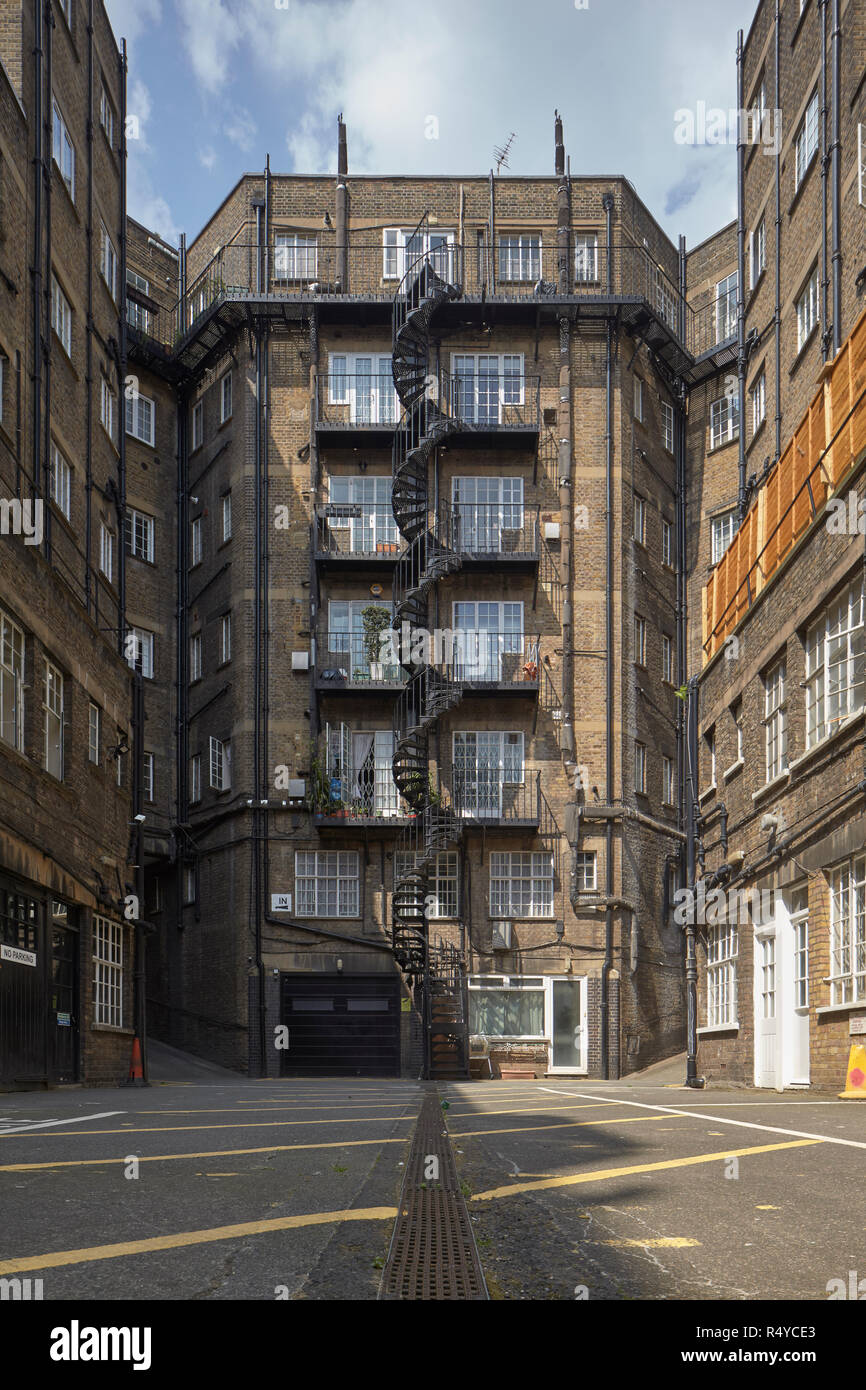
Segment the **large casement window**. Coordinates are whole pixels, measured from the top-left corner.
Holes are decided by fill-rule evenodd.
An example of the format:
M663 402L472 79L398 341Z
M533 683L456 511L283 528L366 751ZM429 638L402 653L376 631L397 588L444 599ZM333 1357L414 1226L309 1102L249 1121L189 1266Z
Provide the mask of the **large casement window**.
M711 533L711 562L714 566L719 562L730 545L737 528L737 513L735 509L712 518L710 523Z
M382 653L388 660L371 660L364 638L363 611L369 607L382 607L391 612L391 601L375 603L370 600L333 600L328 601L328 632L327 636L328 664L344 673L344 679L365 681L370 680L397 682L400 677L400 668L395 658L390 628L383 630L385 642Z
M75 199L75 149L64 118L56 99L53 102L53 157L71 198Z
M291 233L277 233L274 239L274 278L279 281L307 281L317 278L317 239L315 234Z
M800 352L807 342L820 317L819 276L817 265L812 272L802 291L796 303L797 337L797 351Z
M735 1026L737 1022L737 965L738 941L736 924L727 923L707 927L707 1027Z
M819 122L819 98L817 88L809 102L795 137L795 190L799 187L818 148Z
M518 550L524 526L524 481L522 477L472 476L452 477L452 533L454 546L465 551L492 553Z
M117 274L118 264L116 251L109 233L105 225L101 223L100 242L100 271L113 299L117 298Z
M231 786L231 740L222 740L211 736L209 740L209 784L212 789L219 791L229 790Z
M155 445L155 408L153 399L137 393L132 396L127 396L125 402L125 432L151 447Z
M710 450L715 449L736 439L739 435L739 402L735 396L724 395L710 404Z
M864 604L863 579L858 579L849 585L807 630L806 643L806 748L810 748L833 732L845 718L863 709L866 690L866 650L864 646Z
M133 327L146 334L150 332L150 311L145 307L127 295L126 302L126 312L127 322ZM145 295L150 296L150 282L134 270L127 268L126 273L127 286L131 286Z
M468 977L469 1029L471 1034L518 1039L544 1039L544 978L540 976L510 976L481 975Z
M489 731L455 731L453 735L453 803L458 814L474 818L502 818L508 789L524 785L524 735L522 731Z
M329 514L327 520L328 528L334 535L334 549L351 553L395 553L400 540L392 508L392 478L390 474L383 476L343 477L331 476L329 480Z
M457 852L441 852L436 855L428 876L428 893L432 900L427 915L432 919L449 919L457 917L459 912L459 860ZM415 867L419 856L410 852L396 852L395 857L394 880L395 884Z
M127 634L125 645L125 653L128 665L134 670L140 667L142 676L146 678L153 678L154 670L154 634L147 630L132 628Z
M327 815L344 810L357 817L388 818L404 814L392 771L394 735L392 730L356 731L345 723L326 724L326 775L329 797Z
M499 236L499 281L526 281L537 282L541 277L541 237L537 234L510 234Z
M155 524L154 518L129 507L126 512L124 532L127 551L134 556L153 563L154 559L154 546Z
M71 493L72 471L70 465L57 445L52 443L51 454L51 465L49 481L50 496L68 521L71 517Z
M736 271L716 284L716 342L721 342L735 335L737 331L737 309L738 277Z
M446 654L446 661L453 661L453 674L456 679L486 682L512 681L523 658L524 648L524 607L522 602L480 602L461 601L453 603L453 651ZM537 651L531 654L537 666Z
M598 238L596 233L584 232L575 232L575 281L579 283L590 283L598 280Z
M782 659L769 671L764 681L765 697L765 721L766 779L768 783L786 771L788 766L787 737L786 670L786 662Z
M807 1009L809 1002L809 923L808 888L805 884L788 891L788 907L793 934L793 977L794 1009Z
M100 763L101 749L101 728L102 716L100 707L91 701L88 707L88 761L97 765Z
M830 1005L839 1005L866 1000L866 857L861 856L838 867L829 874L830 900Z
M24 669L24 636L22 630L0 611L0 739L19 751L23 751Z
M72 307L53 273L51 277L51 326L62 345L67 355L71 357L72 343Z
M298 916L327 918L356 917L360 914L359 856L357 851L298 851L295 855L295 885Z
M515 423L515 408L523 405L525 398L524 360L522 354L453 353L451 359L453 409L460 419L476 424L496 425Z
M201 800L201 754L195 754L190 758L189 767L189 781L190 803L196 803Z
M400 279L411 269L419 267L424 257L436 273L445 280L453 279L454 231L428 231L416 234L410 229L386 228L383 232L383 279L389 280Z
M93 980L94 1020L96 1024L122 1028L124 1023L123 1004L124 958L123 925L95 914L93 920Z
M64 708L64 680L59 670L50 663L45 662L43 701L44 764L46 771L59 780L62 780L64 771L64 743L63 730Z
M390 355L331 353L329 359L328 400L330 405L344 405L348 407L348 419L352 424L394 425L398 416L398 399L392 373L392 359Z
M552 853L540 851L491 852L490 861L489 911L491 919L552 917L554 909L554 862Z

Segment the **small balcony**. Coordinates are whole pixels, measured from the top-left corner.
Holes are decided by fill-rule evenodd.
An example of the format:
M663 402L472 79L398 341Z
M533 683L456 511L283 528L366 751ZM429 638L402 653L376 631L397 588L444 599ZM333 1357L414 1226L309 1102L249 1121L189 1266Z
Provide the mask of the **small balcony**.
M431 663L438 674L462 689L463 697L487 695L536 699L539 691L539 636L528 637L521 633L472 629L450 631L440 634L439 651L431 653ZM437 636L433 634L434 649Z
M330 502L318 506L315 524L315 554L317 562L332 569L362 569L391 570L406 546L397 528L390 502L361 503L345 502Z
M400 407L389 364L387 372L371 373L322 373L318 378L316 419L315 425L321 441L336 447L352 447L362 443L367 447L390 447L395 427L399 419Z
M437 539L447 549L460 555L463 568L484 570L504 568L510 571L531 571L540 561L540 509L525 507L522 502L473 503L453 501L440 507L437 523Z
M409 817L409 809L399 793L392 776L393 736L390 731L357 731L344 724L327 724L321 754L315 761L311 786L311 806L316 827L338 832L393 833L406 823Z
M371 660L363 633L326 629L318 631L316 645L316 687L324 694L380 695L384 692L396 693L404 683L403 672L396 660L386 661Z
M541 402L540 377L504 372L489 372L477 371L443 375L440 380L438 406L454 427L449 441L462 447L535 449L541 425Z
M461 822L465 831L488 828L511 832L538 833L545 825L550 813L541 789L541 771L525 769L521 783L505 783L501 769L481 765L465 770L459 769L452 771L451 804L455 817Z

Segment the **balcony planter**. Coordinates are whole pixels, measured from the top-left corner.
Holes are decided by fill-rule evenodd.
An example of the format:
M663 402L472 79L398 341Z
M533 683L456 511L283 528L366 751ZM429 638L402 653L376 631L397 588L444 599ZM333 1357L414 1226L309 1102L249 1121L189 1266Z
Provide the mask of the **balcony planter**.
M536 662L529 661L523 665L524 680L529 681L533 681L537 680L538 674L538 668Z

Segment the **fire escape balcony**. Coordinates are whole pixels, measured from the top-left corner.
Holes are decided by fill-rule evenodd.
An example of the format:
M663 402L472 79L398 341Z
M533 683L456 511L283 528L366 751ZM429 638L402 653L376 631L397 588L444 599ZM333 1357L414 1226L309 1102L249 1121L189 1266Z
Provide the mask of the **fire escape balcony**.
M315 427L321 443L337 447L390 448L400 413L399 401L393 382L389 359L387 373L321 373L317 380Z
M321 694L372 695L381 697L384 692L392 698L405 684L405 675L394 654L387 661L372 657L363 633L320 628L316 640L316 686ZM388 638L393 635L387 630Z
M539 636L527 637L524 633L457 629L438 634L434 633L431 640L430 665L441 681L457 688L462 699L478 696L513 697L536 700L539 692Z
M440 506L436 526L436 538L444 549L460 557L462 570L505 570L509 572L533 572L541 559L540 508L525 507L522 502L473 503L454 501Z
M406 551L407 545L397 528L390 503L327 502L316 508L314 544L315 560L322 568L347 571L392 570L400 555Z

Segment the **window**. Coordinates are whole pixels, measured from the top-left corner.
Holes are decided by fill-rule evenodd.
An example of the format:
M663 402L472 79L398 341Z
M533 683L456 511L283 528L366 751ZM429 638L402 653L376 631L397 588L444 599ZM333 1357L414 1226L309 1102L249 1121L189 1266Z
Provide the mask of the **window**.
M662 400L661 405L662 439L663 447L669 452L673 453L674 449L674 411L673 406Z
M833 732L845 718L863 709L866 690L866 656L864 652L864 599L862 578L852 583L806 632L806 748L810 748Z
M575 236L575 280L579 283L595 282L598 278L598 236L593 233L577 232Z
M522 354L453 354L451 360L453 407L460 419L479 425L492 425L514 423L519 419L519 411L514 410L525 403L524 359Z
M393 380L391 355L382 354L331 353L329 359L328 390L328 405L347 405L349 422L359 424L396 424L399 411L399 402Z
M801 351L819 320L819 287L818 270L816 266L796 304L797 326L797 352Z
M195 754L190 757L189 780L189 794L191 803L196 803L200 801L201 797L201 754Z
M53 157L63 180L73 201L75 196L75 150L61 111L55 98L53 105Z
M334 809L347 811L355 818L388 818L405 814L393 776L394 734L391 729L370 730L365 732L354 730L345 723L334 722L325 724L326 773L329 789L329 802Z
M705 736L705 741L706 759L709 772L709 778L708 789L712 789L716 787L717 783L717 768L716 745L715 728L708 730Z
M747 144L759 144L762 140L766 117L766 85L763 73L749 112L748 123Z
M738 941L736 924L727 923L707 927L707 1027L737 1026L737 968Z
M221 499L222 523L222 538L223 542L227 541L231 538L232 532L232 521L231 492L226 492Z
M637 421L642 422L644 418L643 411L643 380L635 375L634 380L634 417Z
M646 745L639 741L635 741L634 746L635 790L638 794L645 795L647 782L647 752Z
M356 851L300 851L295 853L295 884L298 916L306 917L337 918L358 916L360 911L359 856Z
M524 643L524 606L522 602L456 601L453 605L452 629L457 635L454 640L453 655L449 652L445 659L453 662L453 678L492 682L507 680L518 665L525 650L527 659L537 664L538 654L534 643Z
M553 892L554 865L553 855L545 852L516 851L512 852L492 852L490 856L490 918L532 918L552 916L554 907Z
M448 919L457 917L459 908L459 861L457 852L440 852L436 856L428 877L427 892L433 900L432 908L427 915L432 919ZM414 868L418 858L414 853L398 852L395 856L395 883Z
M767 675L764 682L765 700L765 727L766 781L770 782L788 769L787 737L786 664L784 660L777 663Z
M441 278L449 280L454 278L451 267L453 252L454 232L429 231L415 235L412 230L387 228L383 230L383 279L400 279L425 256L434 270Z
M795 138L795 190L799 187L818 148L819 110L819 101L817 88L809 102Z
M735 766L743 762L744 757L743 734L743 713L742 700L738 700L731 708L731 714L736 736L736 755Z
M749 258L750 270L750 287L755 288L765 268L765 219L762 217L750 238L750 254Z
M230 371L222 377L220 385L220 418L221 424L225 422L232 416L232 376Z
M458 814L474 818L501 818L507 806L513 799L511 788L524 784L524 732L485 730L481 731L461 731L453 733L453 803Z
M736 439L739 435L739 401L735 396L726 394L710 404L710 450L715 449Z
M637 494L633 495L633 539L645 546L646 536L646 500Z
M210 761L209 776L209 786L215 790L222 791L230 789L231 783L231 746L229 740L220 740L214 737L210 737L209 744Z
M390 474L386 476L347 477L331 477L329 481L329 503L327 519L328 534L326 540L328 549L350 553L396 553L400 539L392 509L392 479Z
M155 522L153 518L134 509L127 509L125 520L125 541L127 550L134 556L153 563L154 553Z
M830 1005L841 1005L866 999L866 856L848 861L829 875L830 899Z
M101 711L98 705L91 702L89 706L88 717L88 761L98 765L100 761L101 735Z
M100 570L109 582L113 582L115 539L114 533L102 523L100 523Z
M118 787L123 787L124 754L115 754L116 766L116 783ZM118 740L122 738L121 732L118 730Z
M788 896L788 908L793 934L793 985L795 1010L808 1008L809 998L809 924L808 889L806 885L789 890Z
M662 518L661 526L662 542L662 563L667 566L673 566L673 561L672 557L673 549L673 525L669 520Z
M136 628L131 628L127 635L126 644L126 656L128 665L135 671L140 665L142 677L153 678L154 670L154 634L149 631Z
M223 614L220 620L220 663L225 664L231 660L231 613Z
M144 752L142 768L143 775L142 786L142 796L144 801L153 803L154 797L155 775L155 755L151 752Z
M638 666L646 666L646 621L641 615L634 614L634 661Z
M195 903L196 899L196 873L194 865L185 865L183 873L183 899L184 905L191 905Z
M662 800L665 805L674 805L676 801L675 794L674 761L669 757L663 754L662 761Z
M93 956L94 974L93 978L94 1016L95 1023L119 1028L123 1027L123 926L95 914L93 921Z
M737 314L738 274L734 272L716 284L716 341L721 342L737 334Z
M470 976L468 981L469 1023L470 1034L520 1039L544 1038L544 978L539 976Z
M192 449L195 450L200 447L203 441L203 401L199 401L193 408L192 413Z
M197 517L191 520L190 543L190 567L194 567L202 562L202 517Z
M64 682L62 674L51 663L45 662L43 697L44 769L60 781L63 777L63 753Z
M671 638L666 634L662 634L661 640L662 660L662 678L665 683L673 684L673 643Z
M317 240L315 235L289 233L275 235L275 250L274 273L276 280L310 280L315 278L317 273Z
M538 281L541 277L541 237L537 235L502 235L499 240L499 280L504 281Z
M126 308L127 323L147 334L150 328L150 312L146 306L140 304L127 293ZM127 268L126 275L127 287L131 286L145 295L150 296L150 284L148 280L132 269Z
M202 638L201 633L195 633L190 638L189 679L190 683L194 683L200 679L202 674Z
M679 299L678 292L659 266L649 266L650 287L655 291L650 297L661 319L673 329L678 331L678 317Z
M0 610L0 738L13 748L23 752L24 635L19 627Z
M153 447L155 443L155 406L153 400L137 392L132 395L127 395L125 401L125 423L126 433L146 444Z
M51 275L51 325L68 356L72 356L72 310L68 300L59 285L55 276Z
M113 146L114 134L114 111L104 83L101 87L99 107L99 115L100 123L109 143Z
M115 400L114 394L104 376L101 380L100 415L102 424L109 437L114 441L114 422Z
M112 297L116 299L117 289L117 257L113 242L104 224L101 224L100 257L100 271Z
M71 515L71 481L72 475L70 465L58 447L53 444L51 455L51 467L49 483L50 489L50 496L64 516L69 520Z
M595 892L597 888L597 855L595 851L578 851L575 856L575 885L578 892Z
M714 565L718 563L730 545L737 528L737 515L736 510L732 510L711 519L711 563Z
M762 369L751 389L752 419L752 433L755 435L764 421L766 412L766 382L765 371Z
M524 527L524 478L517 476L488 475L460 475L452 478L452 515L454 530L454 544L467 552L498 552L515 550L517 537Z
M866 128L861 122L858 127L858 201L861 206L866 204Z

